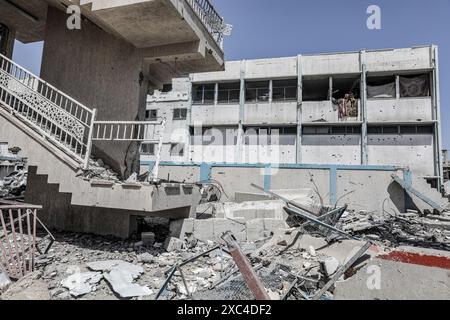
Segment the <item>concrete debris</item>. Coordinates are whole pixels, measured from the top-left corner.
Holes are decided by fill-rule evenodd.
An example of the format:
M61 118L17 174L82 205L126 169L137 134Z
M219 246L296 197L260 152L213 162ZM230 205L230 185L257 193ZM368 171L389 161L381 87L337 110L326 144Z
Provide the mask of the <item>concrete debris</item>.
M91 262L86 264L89 269L96 271L110 272L114 270L121 270L124 274L126 273L130 275L132 279L138 278L144 271L142 266L135 265L131 263L119 260L110 260L108 261L103 261Z
M411 212L392 215L388 214L381 215L376 213L358 212L346 212L342 217L338 225L342 230L357 235L361 235L381 245L390 246L406 245L439 249L450 250L450 215L444 212L442 215L430 215L423 217L417 213Z
M151 232L144 232L142 233L141 234L141 241L142 241L144 245L153 246L155 242L155 233Z
M135 278L130 270L126 268L120 268L120 264L119 267L115 267L108 273L104 275L105 279L109 282L113 290L123 298L128 298L146 296L150 295L154 292L146 286L141 286L137 284L132 283Z
M149 253L146 252L146 253L141 254L137 256L138 262L146 263L147 264L153 263L155 259L154 256Z
M328 276L332 276L338 269L340 265L339 261L334 257L328 257L320 261L321 271Z
M95 285L99 283L103 277L100 272L86 272L82 273L75 273L71 275L67 278L62 281L61 284L63 287L68 289L70 294L76 297L84 295L96 290Z
M8 276L6 272L5 273L0 265L0 294L8 288L11 283L11 281Z
M0 300L50 300L50 295L46 281L42 278L42 274L39 272L35 272L27 275L16 282L12 283L6 291L0 296Z
M169 252L175 251L179 251L183 248L184 244L184 242L176 238L170 237L165 241L164 248Z
M83 179L88 181L93 180L101 180L115 182L120 182L119 175L110 169L110 167L104 164L104 162L100 159L94 160L90 158L89 165L89 170L80 170L77 175L83 177Z
M20 171L15 171L9 174L0 181L0 198L7 197L13 197L24 196L27 184L27 170L18 170Z

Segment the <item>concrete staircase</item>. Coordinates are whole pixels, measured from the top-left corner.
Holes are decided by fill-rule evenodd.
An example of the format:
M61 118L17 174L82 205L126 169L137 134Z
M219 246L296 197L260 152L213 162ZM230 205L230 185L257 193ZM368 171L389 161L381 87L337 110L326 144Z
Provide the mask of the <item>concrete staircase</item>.
M448 211L450 211L450 204L449 199L444 197L438 190L431 187L424 178L419 177L413 174L412 181L412 187L419 191L424 195L438 204L443 208ZM425 210L427 209L433 212L433 208L422 200L418 199L414 202L421 207L419 209Z
M80 171L89 161L95 112L84 106L0 54L0 139L13 147L18 147L22 150L19 155L28 159L29 173L26 201L35 204L42 204L44 208L40 214L46 226L73 231L115 235L126 238L134 228L132 218L141 215L157 215L177 219L189 217L191 208L197 204L199 197L198 191L193 185L169 184L156 185L148 183L120 183L108 181L87 181L79 176Z

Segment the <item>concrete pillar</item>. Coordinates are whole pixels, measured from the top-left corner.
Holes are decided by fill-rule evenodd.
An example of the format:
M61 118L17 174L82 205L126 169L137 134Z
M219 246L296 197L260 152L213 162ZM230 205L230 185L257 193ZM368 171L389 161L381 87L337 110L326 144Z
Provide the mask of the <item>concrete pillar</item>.
M435 144L435 156L436 176L441 177L438 185L441 190L444 180L443 174L444 176L443 162L442 151L443 149L442 142L441 117L440 85L439 62L439 54L437 45L431 46L432 55L434 63L433 68L432 90L433 98L433 107L434 119L432 120L437 120L435 124L434 136Z
M360 110L362 122L361 139L361 165L368 165L368 131L367 108L367 76L366 67L364 59L365 55L365 50L360 51L360 59L361 81L360 88L361 112Z
M144 120L145 115L148 81L145 77L143 58L138 49L124 41L104 31L86 19L82 21L81 30L70 30L66 28L67 14L49 5L41 71L41 77L65 93L92 109L96 108L98 112L97 120L127 121ZM119 142L102 142L93 144L93 156L100 158L112 168L126 178L134 172L139 172L139 143Z
M296 163L302 163L302 113L303 91L303 60L300 54L297 58L297 66L298 84L297 82L298 87L298 91L297 96L298 96L297 105L297 132L296 155Z
M240 74L240 108L239 117L238 132L236 149L235 160L236 163L242 163L244 158L244 130L243 126L244 120L245 96L245 84L246 64L246 60L241 61Z
M15 30L12 29L5 25L0 23L0 53L11 59L12 59L14 45L15 39Z

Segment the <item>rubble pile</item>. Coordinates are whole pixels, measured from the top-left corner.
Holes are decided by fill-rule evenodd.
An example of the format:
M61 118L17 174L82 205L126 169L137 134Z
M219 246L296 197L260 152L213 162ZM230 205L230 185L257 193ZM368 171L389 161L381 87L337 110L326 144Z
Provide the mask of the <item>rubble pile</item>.
M95 160L90 158L89 165L89 169L85 170L80 169L77 175L88 181L91 180L102 180L115 182L119 182L120 180L117 174L106 164L100 159Z
M27 170L21 170L19 171L15 171L11 173L1 180L0 181L0 198L9 197L19 197L24 195L26 189L27 181Z
M345 212L341 218L338 225L341 229L350 233L363 236L382 245L395 247L401 245L406 245L439 249L444 250L450 250L450 212L445 212L441 215L435 215L421 216L418 212L410 210L408 213L392 214L387 213L383 215L365 212Z

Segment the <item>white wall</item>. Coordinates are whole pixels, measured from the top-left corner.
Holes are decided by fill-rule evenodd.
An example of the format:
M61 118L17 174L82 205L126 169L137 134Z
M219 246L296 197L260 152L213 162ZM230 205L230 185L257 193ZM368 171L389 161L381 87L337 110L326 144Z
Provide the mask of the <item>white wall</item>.
M434 176L434 158L433 135L429 134L423 134L419 135L368 135L368 159L370 165L383 165L408 166L414 170L418 175Z
M302 162L308 164L336 164L357 165L361 164L361 135L307 135L302 137L302 145L301 150L302 158Z
M297 102L284 102L262 103L246 103L244 110L244 124L256 124L254 125L263 124L297 124Z
M405 121L429 121L433 120L432 111L432 97L420 97L416 98L385 99L382 98L378 99L369 99L367 102L367 106L368 122L378 122L389 121L393 122L398 121L398 122Z

